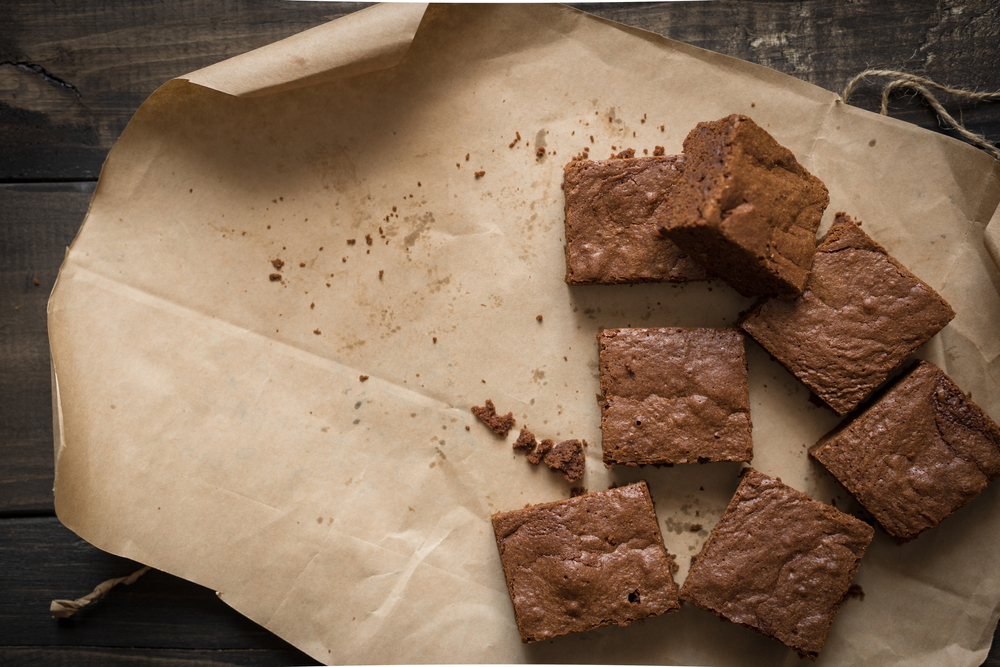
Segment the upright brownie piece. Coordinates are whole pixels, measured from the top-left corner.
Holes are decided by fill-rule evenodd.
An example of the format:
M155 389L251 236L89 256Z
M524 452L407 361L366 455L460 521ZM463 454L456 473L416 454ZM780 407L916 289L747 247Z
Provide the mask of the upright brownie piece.
M694 561L680 593L681 599L781 642L804 656L817 658L840 604L846 593L875 531L867 524L751 469L743 478L723 516L711 533L701 552Z
M667 203L658 214L663 232L715 275L723 279L743 295L795 295L801 292L808 275L816 245L816 232L830 197L824 184L800 165L791 152L747 116L732 115L717 121L701 123L687 135L683 145L683 177L673 189Z
M676 167L679 156L607 159L597 161L581 160L570 162L565 168L566 283L571 284L594 284L705 280L707 275L704 269L659 232L653 215L677 180L679 172Z
M986 486L1000 475L1000 428L939 368L929 362L918 362L907 374L899 379L862 413L823 437L810 451L859 501L896 541L905 542L937 524L978 495Z
M698 461L751 461L752 444L746 359L742 334L735 329L695 328L626 328L604 330L598 334L602 416L603 458L606 465L622 464L629 465L692 463Z
M762 301L739 324L773 356L839 414L845 414L858 405L914 351L944 327L956 315L946 301L893 258L846 214L838 213L834 223L817 250L810 278L802 295L793 301L774 299Z
M676 567L674 557L666 551L645 481L634 484L514 511L494 514L492 519L501 560L522 641L526 643L614 624L625 626L636 620L679 610L680 606L672 574Z

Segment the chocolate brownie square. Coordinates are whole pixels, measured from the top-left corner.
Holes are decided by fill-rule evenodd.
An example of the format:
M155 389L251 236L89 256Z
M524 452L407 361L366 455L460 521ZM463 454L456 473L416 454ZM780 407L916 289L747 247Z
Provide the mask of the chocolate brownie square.
M751 119L741 115L732 115L717 121L701 123L687 135L683 145L683 176L673 188L665 206L657 214L663 232L711 273L723 279L744 296L765 295L795 296L802 291L810 269L816 245L816 233L829 198L825 185L798 163L794 155Z
M824 643L832 622L858 568L859 562L873 538L873 529L865 523L756 471L750 470L743 478L726 510L693 563L680 592L681 599L781 642L804 656L817 657Z
M802 295L794 300L769 299L761 302L740 322L740 326L837 413L843 415L858 405L914 351L944 327L956 315L951 307L933 289L910 272L873 240L846 214L838 213L834 223L818 248L809 280Z
M624 328L604 330L598 334L603 440L603 460L607 466L686 463L716 461L750 461L753 453L746 358L742 334L733 328Z
M986 486L1000 475L1000 428L938 367L928 362L918 362L860 414L829 433L810 449L810 454L826 467L878 521L889 535L900 542L910 541L924 530L931 528L977 496Z
M521 639L526 643L614 624L625 626L636 620L676 611L680 608L673 576L676 566L674 557L665 549L646 483L638 483L513 511L494 514L492 518L497 544Z
M597 161L579 160L568 163L564 170L566 254L566 283L575 285L650 282L680 282L707 279L706 271L673 243L659 233L653 213L662 203L678 177L677 162L680 156L655 156L635 158L619 158Z

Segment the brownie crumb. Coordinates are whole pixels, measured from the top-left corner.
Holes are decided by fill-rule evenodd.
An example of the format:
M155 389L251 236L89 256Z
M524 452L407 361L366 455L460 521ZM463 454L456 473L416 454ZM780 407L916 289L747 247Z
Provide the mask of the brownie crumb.
M278 281L282 279L282 275L278 273L271 273L269 276L269 280L273 282Z
M543 315L539 314L540 315L536 315L536 319L538 322L542 322L543 320Z
M470 157L470 155L468 152L465 157L465 160L468 161L469 161Z
M347 245L355 245L356 241L356 239L347 239Z
M545 153L545 148L540 146L536 149L535 154L536 154L536 158L539 158L544 157Z
M314 329L313 332L316 335L321 335L321 330L317 328L318 329Z
M614 158L621 159L629 159L635 157L635 150L631 148L626 148L615 155Z
M517 130L515 133L515 139L509 144L509 148L512 148L520 141L521 137L520 133Z
M703 526L701 525L703 524L696 523L692 523L690 526L690 531L693 532L697 532L701 530Z
M436 344L438 339L437 339L436 335L435 337L432 337L432 343Z
M538 445L535 450L526 455L527 460L534 465L537 465L541 463L546 453L547 453L554 447L554 441L550 439L543 439Z
M284 261L279 258L270 261L276 270L280 270L284 265Z
M368 375L360 375L358 379L362 382L368 381L369 377Z
M515 420L511 411L507 415L501 416L497 414L495 407L491 399L486 399L485 406L474 406L470 409L474 415L478 417L492 430L497 434L506 437L511 428L515 425Z
M577 497L588 494L588 489L585 487L571 487L570 492L570 497Z
M526 427L522 427L517 439L512 446L515 451L529 452L535 449L537 442L533 433L529 431Z
M384 270L379 270L378 275L379 280L382 280L384 275Z
M474 173L474 178L478 179L482 178L485 174L487 172L483 171L478 171Z
M568 482L575 482L582 478L585 471L585 459L583 449L585 443L579 440L568 440L558 444L544 454L543 460L550 469L561 473Z
M663 156L666 154L665 149L665 147L658 145L654 147L653 156Z
M466 425L465 428L466 431L470 431L471 429L472 428L468 425Z
M366 244L370 246L373 244L373 239L371 234L366 234L365 237Z

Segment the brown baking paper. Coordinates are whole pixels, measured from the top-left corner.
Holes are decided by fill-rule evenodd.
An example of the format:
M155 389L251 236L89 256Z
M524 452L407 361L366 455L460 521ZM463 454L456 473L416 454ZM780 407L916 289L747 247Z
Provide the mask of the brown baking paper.
M788 76L554 5L386 5L167 83L142 106L108 157L83 228L68 253L49 306L57 423L56 507L63 523L98 547L211 587L230 605L320 660L333 663L518 662L787 665L800 660L781 645L691 606L671 615L525 646L519 640L490 525L490 513L568 497L570 485L544 468L535 468L484 427L468 411L488 398L543 438L588 440L586 486L593 491L639 479L649 481L668 549L679 556L679 581L737 486L737 464L607 470L601 465L596 333L606 326L728 326L750 302L720 283L569 287L564 284L562 166L586 147L597 158L625 148L676 152L694 124L738 112L752 116L827 184L832 198L825 222L841 209L864 221L867 232L950 301L959 316L919 353L944 367L995 419L1000 418L1000 278L983 238L1000 200L998 163L955 140L844 105L836 95ZM856 578L866 596L845 601L818 663L825 665L979 665L989 646L1000 603L1000 486L995 485L940 526L901 548L878 532ZM846 493L808 458L805 449L839 421L754 343L748 342L756 468L840 508L855 509Z

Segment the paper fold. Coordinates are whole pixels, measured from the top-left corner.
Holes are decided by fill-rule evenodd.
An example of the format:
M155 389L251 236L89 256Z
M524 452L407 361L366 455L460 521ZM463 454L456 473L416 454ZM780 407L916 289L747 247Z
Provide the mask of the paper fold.
M294 35L285 39L194 72L184 77L191 82L239 97L254 97L368 73L396 65L406 53L427 7L427 3L382 3Z

